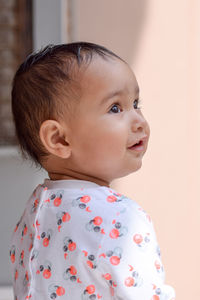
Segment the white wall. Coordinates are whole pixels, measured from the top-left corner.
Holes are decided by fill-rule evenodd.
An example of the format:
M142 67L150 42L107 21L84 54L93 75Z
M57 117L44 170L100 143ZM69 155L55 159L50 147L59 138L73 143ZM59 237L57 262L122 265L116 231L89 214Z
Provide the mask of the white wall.
M67 14L68 4L67 0L61 0L57 1L53 0L34 0L33 3L33 36L34 50L37 50L49 44L55 44L67 42Z

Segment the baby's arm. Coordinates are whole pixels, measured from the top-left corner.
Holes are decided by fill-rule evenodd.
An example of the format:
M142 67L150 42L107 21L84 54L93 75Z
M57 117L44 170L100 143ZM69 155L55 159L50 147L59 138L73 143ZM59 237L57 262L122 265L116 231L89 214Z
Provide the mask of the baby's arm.
M122 299L131 300L135 299L150 300L170 300L175 299L175 294L173 288L164 284L164 271L160 256L160 250L156 238L153 226L150 217L136 204L126 207L118 216L109 222L111 225L107 227L106 233L101 243L102 248L100 248L98 256L98 266L102 280L106 281L111 294L114 298L112 299Z

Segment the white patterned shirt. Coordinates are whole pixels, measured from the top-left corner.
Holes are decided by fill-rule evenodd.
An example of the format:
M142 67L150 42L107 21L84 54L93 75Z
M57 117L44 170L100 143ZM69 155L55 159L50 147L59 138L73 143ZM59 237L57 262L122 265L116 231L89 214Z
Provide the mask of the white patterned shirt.
M10 251L10 257L12 269L15 300L48 300L52 299L65 300L91 300L95 299L110 300L171 300L176 298L173 288L164 284L164 271L160 256L160 251L150 217L136 202L122 195L108 187L98 185L92 182L77 180L65 180L53 181L46 179L44 183L36 188L28 201L24 212L14 231Z

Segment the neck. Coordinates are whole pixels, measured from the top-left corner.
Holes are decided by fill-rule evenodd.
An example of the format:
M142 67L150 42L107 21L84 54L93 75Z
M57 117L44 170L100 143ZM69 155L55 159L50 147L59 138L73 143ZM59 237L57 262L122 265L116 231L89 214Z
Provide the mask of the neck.
M70 174L64 174L56 172L48 172L49 178L52 180L83 180L93 182L99 185L104 186L110 187L110 183L103 180L99 178L83 174L77 173L76 173L73 171L72 171L68 173Z

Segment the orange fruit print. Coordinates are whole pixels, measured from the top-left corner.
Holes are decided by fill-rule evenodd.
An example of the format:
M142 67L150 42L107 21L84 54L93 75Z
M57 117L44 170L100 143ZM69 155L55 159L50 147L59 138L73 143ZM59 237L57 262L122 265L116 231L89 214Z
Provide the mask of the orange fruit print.
M112 256L110 259L111 264L114 265L118 265L120 262L120 258L117 256Z
M60 207L61 202L61 198L58 197L54 199L54 206L58 207L59 205Z
M73 243L69 243L68 247L70 251L74 251L76 248L76 243L72 242Z
M60 287L57 288L56 293L58 296L61 296L65 294L65 289L64 288L60 286Z
M46 247L49 245L49 241L48 238L44 238L43 242L43 246Z
M113 195L111 195L107 197L107 201L110 202L114 202L118 199Z
M93 294L95 291L95 286L93 285L89 285L89 287L88 285L86 289L89 294Z
M90 196L86 196L88 195L81 197L80 201L83 203L88 203L90 200L91 199Z
M131 277L129 277L125 279L125 284L128 288L129 287L134 285L134 279Z
M119 237L119 231L118 230L114 228L115 229L112 229L109 235L112 239L115 239Z
M138 244L140 244L143 240L143 239L142 235L138 234L135 234L133 238L135 243Z
M45 269L43 273L43 277L46 279L47 279L51 277L51 271L47 269Z

